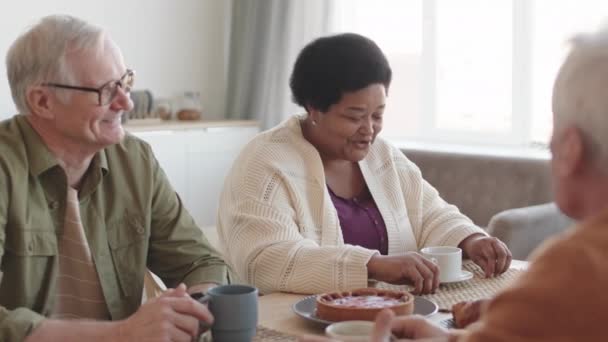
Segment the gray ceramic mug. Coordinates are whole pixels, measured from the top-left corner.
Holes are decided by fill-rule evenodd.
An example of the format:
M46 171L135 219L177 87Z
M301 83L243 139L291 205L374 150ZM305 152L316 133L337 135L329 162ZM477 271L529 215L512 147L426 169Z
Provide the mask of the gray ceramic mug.
M211 331L214 342L221 342L225 341L236 342L250 342L256 334L256 330L258 319L258 291L255 287L244 285L223 285L208 290L205 296L197 300L202 303L208 303L209 309L214 317L214 322L211 327Z

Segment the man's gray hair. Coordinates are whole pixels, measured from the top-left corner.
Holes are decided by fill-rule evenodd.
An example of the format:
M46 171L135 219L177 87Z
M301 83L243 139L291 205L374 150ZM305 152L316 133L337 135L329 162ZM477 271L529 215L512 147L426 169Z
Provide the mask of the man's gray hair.
M591 153L593 159L603 165L608 165L608 29L608 25L595 32L576 35L570 40L571 49L557 76L554 86L552 104L554 116L554 130L558 131L569 125L574 125L582 131L585 144Z
M24 33L14 42L8 51L6 58L7 75L13 99L20 113L29 114L30 110L26 97L28 87L48 82L72 83L76 81L73 72L69 66L66 57L68 53L85 49L98 45L104 33L102 29L77 18L67 15L50 15L42 18L39 22Z

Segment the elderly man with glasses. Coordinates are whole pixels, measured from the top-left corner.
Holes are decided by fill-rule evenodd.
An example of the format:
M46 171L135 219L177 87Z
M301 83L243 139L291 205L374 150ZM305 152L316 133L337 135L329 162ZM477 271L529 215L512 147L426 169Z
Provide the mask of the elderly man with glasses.
M125 67L120 50L102 29L70 16L50 16L44 18L15 41L8 52L6 61L8 77L14 101L21 114L0 123L0 256L2 276L0 283L0 341L110 341L133 340L191 341L199 332L199 321L212 322L213 318L204 306L189 296L226 281L226 265L210 246L174 191L147 144L125 132L121 124L121 114L133 107L129 94L134 82L135 73ZM171 289L140 307L146 267L156 273Z

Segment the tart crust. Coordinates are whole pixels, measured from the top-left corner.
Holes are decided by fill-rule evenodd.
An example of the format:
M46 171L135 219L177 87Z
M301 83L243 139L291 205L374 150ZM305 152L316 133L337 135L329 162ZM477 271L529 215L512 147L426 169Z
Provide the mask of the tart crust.
M316 299L316 315L321 319L335 322L353 320L359 320L374 321L377 314L381 311L387 308L391 309L397 316L412 314L414 309L414 296L406 291L398 291L384 290L372 288L363 288L350 291L329 293L318 295ZM380 304L378 298L373 302L381 305L369 308L364 305L352 304L335 304L336 300L349 297L380 297L386 302L390 301L395 303Z

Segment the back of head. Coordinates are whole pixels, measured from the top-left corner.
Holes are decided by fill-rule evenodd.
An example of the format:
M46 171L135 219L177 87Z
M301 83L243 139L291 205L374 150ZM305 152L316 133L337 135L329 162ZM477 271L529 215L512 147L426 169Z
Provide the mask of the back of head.
M557 132L568 126L576 126L582 133L586 151L594 162L604 166L608 166L608 105L608 26L596 32L578 35L571 40L571 50L560 70L555 82L552 102L554 117L554 132Z
M372 40L357 34L347 33L317 39L307 45L299 54L295 63L291 77L290 82L294 102L307 109L311 107L324 112L333 104L338 103L343 93L362 89L372 84L383 84L388 90L391 80L392 72L386 57L377 45Z
M26 93L29 86L38 85L47 81L69 83L74 82L75 75L68 65L66 57L68 53L96 46L102 41L103 30L80 19L66 15L53 15L42 18L39 22L24 33L14 42L8 51L6 58L7 75L13 99L18 110L26 115L30 112L26 98Z

